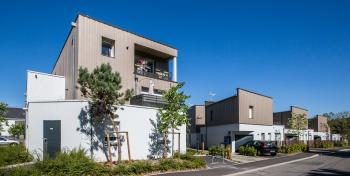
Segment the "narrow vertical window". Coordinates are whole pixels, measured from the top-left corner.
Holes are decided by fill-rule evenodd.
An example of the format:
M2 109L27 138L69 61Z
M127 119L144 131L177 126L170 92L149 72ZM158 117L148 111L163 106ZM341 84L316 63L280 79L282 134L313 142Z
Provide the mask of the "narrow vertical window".
M213 121L213 111L211 109L210 114L210 120Z
M261 140L264 141L265 141L265 133L261 133Z
M254 107L253 106L249 106L248 114L248 118L252 119L253 117L253 113Z
M114 44L115 46L115 42L114 40L103 37L102 36L101 50L101 54L104 56L110 57L114 57L114 51L115 49Z

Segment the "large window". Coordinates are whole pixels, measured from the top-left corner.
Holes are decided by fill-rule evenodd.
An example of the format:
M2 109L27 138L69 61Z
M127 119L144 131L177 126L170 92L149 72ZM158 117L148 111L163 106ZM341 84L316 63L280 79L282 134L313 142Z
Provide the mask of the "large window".
M253 118L254 111L253 113L254 110L254 107L253 106L249 106L248 114L248 118L251 119Z
M114 50L115 50L114 48L115 42L114 40L103 37L102 36L101 50L101 54L104 56L110 57L114 57Z

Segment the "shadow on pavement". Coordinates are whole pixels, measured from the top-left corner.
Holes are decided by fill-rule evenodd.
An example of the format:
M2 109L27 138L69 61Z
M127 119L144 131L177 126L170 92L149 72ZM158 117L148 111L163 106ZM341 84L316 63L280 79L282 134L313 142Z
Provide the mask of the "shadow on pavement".
M334 169L318 169L316 170L312 170L311 172L307 173L307 176L324 176L328 175L337 176L349 176L350 174L350 172L342 171Z
M350 152L348 151L334 151L330 150L328 151L326 150L321 152L319 151L313 151L308 153L313 153L322 155L327 156L337 157L344 158L350 158Z

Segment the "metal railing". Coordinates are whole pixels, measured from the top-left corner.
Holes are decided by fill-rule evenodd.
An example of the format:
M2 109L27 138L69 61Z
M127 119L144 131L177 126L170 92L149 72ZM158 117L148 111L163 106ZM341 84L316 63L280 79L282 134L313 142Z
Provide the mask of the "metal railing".
M157 79L168 81L171 81L171 78L169 72L168 74L164 73L158 73L160 74L154 73L153 73L145 71L137 71L137 69L134 73L138 75L144 76Z
M161 98L163 97L154 95L147 94L140 94L131 98L130 104L135 105L143 106L156 107L161 107L167 103Z

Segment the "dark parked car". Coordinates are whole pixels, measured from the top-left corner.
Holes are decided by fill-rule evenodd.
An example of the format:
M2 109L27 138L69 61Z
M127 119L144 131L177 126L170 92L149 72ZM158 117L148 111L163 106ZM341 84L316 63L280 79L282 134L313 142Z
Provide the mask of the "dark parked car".
M254 147L257 151L257 155L262 155L269 154L273 156L275 156L277 152L277 148L274 142L270 141L262 141L252 140L254 141L250 141L243 146L250 146Z

